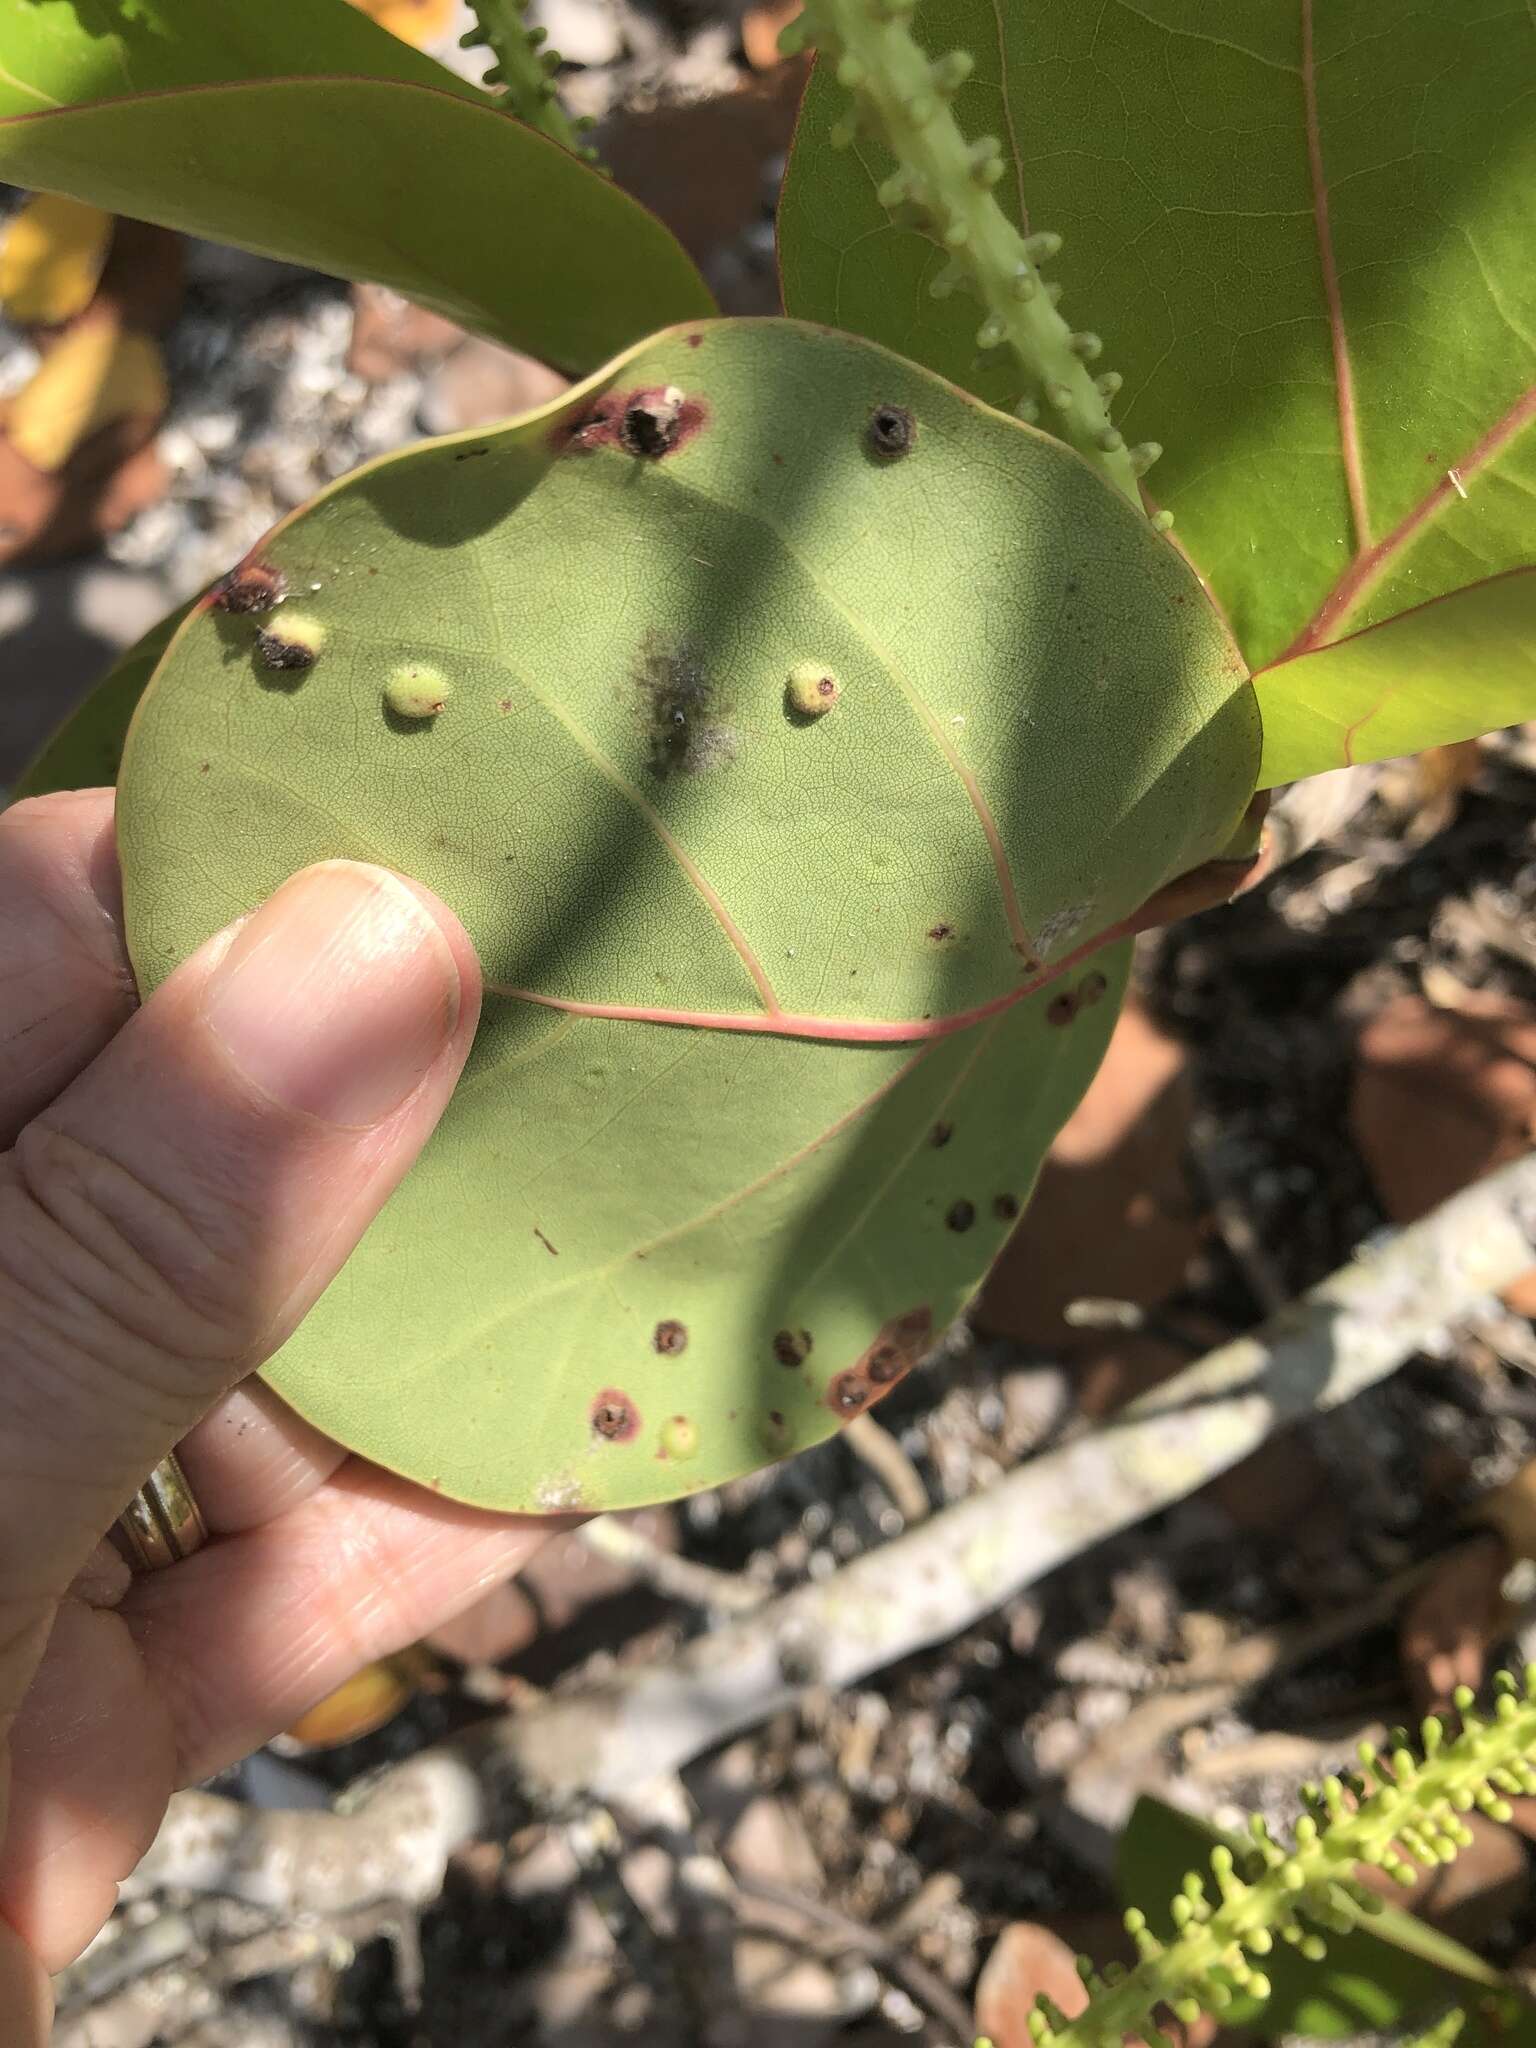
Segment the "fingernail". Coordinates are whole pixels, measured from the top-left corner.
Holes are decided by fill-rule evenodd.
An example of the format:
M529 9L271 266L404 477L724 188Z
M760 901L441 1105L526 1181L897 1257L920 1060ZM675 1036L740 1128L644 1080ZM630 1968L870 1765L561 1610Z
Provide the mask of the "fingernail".
M248 1080L283 1106L341 1126L367 1127L385 1119L412 1093L446 1048L454 1030L461 995L458 971L445 935L426 907L404 883L386 871L361 864L329 862L308 870L281 887L240 930L210 979L204 1003L206 1021Z

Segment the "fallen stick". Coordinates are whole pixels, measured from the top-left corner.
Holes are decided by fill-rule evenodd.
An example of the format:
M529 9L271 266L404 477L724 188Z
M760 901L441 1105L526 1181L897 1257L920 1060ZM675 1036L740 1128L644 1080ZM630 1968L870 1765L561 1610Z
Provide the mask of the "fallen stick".
M661 1664L617 1672L480 1726L392 1771L344 1814L266 1814L202 1794L180 1794L132 1885L222 1889L264 1905L338 1912L384 1898L429 1898L453 1846L498 1821L513 1789L546 1807L585 1793L621 1804L637 1784L676 1771L729 1736L786 1708L812 1687L840 1689L963 1630L1066 1561L1192 1492L1290 1423L1333 1408L1381 1380L1536 1262L1536 1153L1461 1192L1425 1219L1365 1251L1255 1330L1200 1359L1100 1428L1042 1455L818 1583L807 1584L683 1646ZM407 1843L390 1853L402 1803L411 1815Z

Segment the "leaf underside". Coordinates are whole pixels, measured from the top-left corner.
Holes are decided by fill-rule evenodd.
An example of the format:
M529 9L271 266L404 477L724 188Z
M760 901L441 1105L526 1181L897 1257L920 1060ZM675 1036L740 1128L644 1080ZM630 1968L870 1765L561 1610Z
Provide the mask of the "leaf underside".
M1530 192L1536 188L1536 17L1510 0L1446 8L1411 0L1304 0L1234 11L1226 0L1150 0L1140 5L995 7L991 0L924 0L914 27L934 53L962 45L977 59L957 106L968 132L1000 136L1013 173L996 189L1017 219L1066 236L1054 265L1072 319L1107 336L1106 360L1126 379L1115 414L1127 438L1166 444L1150 482L1260 679L1267 736L1260 784L1471 735L1536 711L1536 695L1507 635L1486 647L1479 605L1456 612L1464 670L1453 702L1441 682L1417 690L1414 635L1375 644L1346 637L1533 561L1531 504L1536 488L1536 266L1530 259ZM808 89L779 220L787 309L869 334L1006 406L1017 396L1008 367L976 356L976 305L927 294L946 258L920 235L892 227L874 193L891 164L870 140L834 152L827 138L846 98L820 65ZM1329 677L1355 707L1346 719L1319 705L1316 681L1290 658L1343 640ZM1389 717L1359 716L1368 686L1391 696Z
M1103 1050L1123 974L1122 948L1082 960L1160 885L1225 849L1249 799L1259 740L1251 687L1188 568L1078 456L870 345L785 322L743 320L674 331L647 344L538 416L393 456L346 480L275 531L260 555L291 593L264 621L201 606L178 634L141 703L125 757L119 814L135 964L146 986L303 863L340 854L389 863L434 887L466 920L491 989L469 1072L427 1154L270 1374L298 1408L355 1448L457 1496L500 1507L620 1506L696 1489L822 1437L896 1380L974 1289ZM452 687L436 719L400 719L381 694L402 663ZM299 633L309 621L326 639L307 675L264 667L255 631ZM659 459L629 451L625 414L658 403L677 412L677 444ZM826 717L800 717L786 685L809 662L841 688ZM906 409L916 436L897 460L871 452L871 413Z
M709 314L713 301L690 259L660 221L573 155L503 112L487 97L338 0L264 0L257 9L221 0L112 7L110 28L70 0L29 0L0 11L0 177L339 275L380 281L475 330L580 374L666 321Z

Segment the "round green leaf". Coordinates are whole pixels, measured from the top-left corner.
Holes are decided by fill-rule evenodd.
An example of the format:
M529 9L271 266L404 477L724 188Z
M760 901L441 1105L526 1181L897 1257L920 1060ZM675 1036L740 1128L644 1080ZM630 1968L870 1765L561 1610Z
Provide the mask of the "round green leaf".
M537 416L393 456L347 479L271 535L260 560L286 579L286 603L254 619L203 605L178 634L139 707L125 760L119 808L135 962L146 985L305 862L338 854L386 862L428 882L466 919L490 989L470 1071L424 1160L271 1373L290 1400L352 1446L455 1495L502 1507L613 1506L694 1489L820 1437L891 1384L973 1289L1099 1056L1121 968L1078 964L1164 883L1225 850L1253 791L1259 724L1243 666L1184 561L1076 455L870 344L784 322L742 321L670 331ZM402 665L430 669L448 688L435 717L401 718L385 694ZM832 710L807 716L791 693L809 663L838 682ZM895 455L878 418L896 411L911 429Z

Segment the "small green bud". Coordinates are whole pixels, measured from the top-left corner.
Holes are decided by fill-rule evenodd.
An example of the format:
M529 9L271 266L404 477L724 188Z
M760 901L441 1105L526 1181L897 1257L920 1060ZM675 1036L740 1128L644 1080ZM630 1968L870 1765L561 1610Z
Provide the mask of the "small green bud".
M1171 2008L1175 2017L1187 2026L1193 2026L1202 2016L1202 2008L1198 2000L1192 1997L1182 1997L1173 2001Z
M1047 385L1045 394L1048 401L1055 410L1064 414L1072 411L1074 400L1070 386L1057 382Z
M935 60L930 67L930 76L935 90L942 96L950 96L964 84L974 70L974 60L969 52L957 49Z
M1163 452L1161 444L1154 441L1149 441L1138 444L1131 451L1131 464L1134 474L1138 477L1145 475L1156 462Z
M536 25L525 30L525 34L528 45L532 48L538 49L547 41L548 33L547 28Z
M451 686L438 669L423 663L411 663L396 669L389 678L384 688L384 699L390 711L400 718L415 720L433 718L443 709L451 695Z
M1272 1985L1267 1975L1259 1970L1250 1974L1246 1987L1249 1996L1261 2001L1266 2001L1272 1996Z
M796 664L790 671L786 683L786 699L792 711L804 718L819 718L834 708L840 698L840 684L834 672L824 663L808 660Z
M926 127L937 117L941 102L936 94L926 91L919 91L903 99L901 103L905 113L914 126L920 129Z
M1458 1712L1464 1717L1469 1715L1475 1703L1475 1693L1471 1687L1464 1684L1456 1687L1453 1693L1453 1703Z
M295 612L285 607L267 628L258 633L257 646L262 660L269 669L301 674L311 668L322 651L327 636L325 627L310 615Z
M1102 354L1103 346L1102 339L1095 333L1085 330L1072 333L1069 338L1069 346L1073 353L1086 362L1095 360Z
M1058 280L1046 280L1044 284L1044 292L1049 302L1054 306L1059 305L1065 289Z
M851 146L857 138L858 132L857 124L853 119L845 117L833 123L828 132L829 145L835 150L844 150Z
M867 75L865 67L859 60L851 55L845 55L837 63L835 76L838 84L848 91L856 90L865 83Z
M1016 268L1010 282L1009 289L1012 296L1021 302L1027 302L1035 296L1039 288L1039 282L1033 271L1028 265L1021 263Z
M1094 438L1096 446L1105 453L1116 453L1125 446L1123 436L1112 425L1096 431Z
M992 315L986 319L978 330L976 338L978 347L984 351L989 351L1002 345L1006 338L1007 330L1005 324L999 317Z
M1024 238L1023 246L1026 256L1036 265L1051 259L1059 253L1063 245L1063 237L1055 231L1044 230L1034 232Z
M965 222L957 217L945 226L943 239L946 246L953 249L964 248L970 242L970 230Z
M1315 1933L1306 1933L1298 1944L1299 1952L1306 1961L1316 1963L1325 1960L1327 1955L1327 1944L1323 1937Z
M1025 394L1012 407L1014 416L1024 423L1032 425L1038 423L1040 415L1040 409L1037 399Z
M1096 388L1106 402L1111 401L1118 395L1123 386L1124 379L1120 372L1107 371L1095 379Z
M1160 533L1166 533L1171 530L1175 523L1175 515L1171 509L1163 508L1153 514L1150 523L1154 531Z
M883 180L877 189L876 197L880 205L888 211L894 210L911 196L911 185L907 172L899 170Z
M967 272L960 266L952 262L946 265L931 281L928 288L930 296L936 299L946 299L967 283Z

